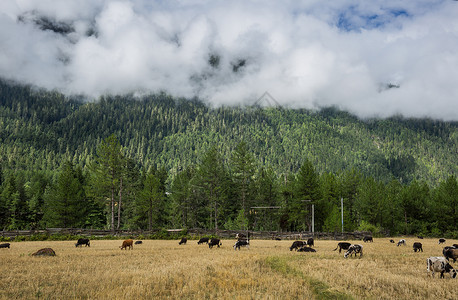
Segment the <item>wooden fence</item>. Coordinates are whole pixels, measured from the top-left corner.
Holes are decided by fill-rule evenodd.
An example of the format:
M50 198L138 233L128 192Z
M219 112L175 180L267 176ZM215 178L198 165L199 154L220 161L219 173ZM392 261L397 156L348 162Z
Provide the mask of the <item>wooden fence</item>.
M145 230L120 230L116 231L93 229L63 228L49 228L42 230L24 230L0 231L0 236L7 239L13 239L18 236L29 237L35 235L49 235L93 236L102 238L106 236L112 236L123 237L130 236L137 237L141 236L145 237L157 235L162 230L143 231ZM359 231L353 232L343 232L331 233L317 232L313 233L309 232L290 232L268 231L249 231L250 239L270 239L293 240L303 240L312 237L316 239L331 240L359 240L366 236L371 236L371 232L363 232ZM203 236L217 236L224 239L229 239L234 238L237 233L249 234L245 231L221 230L191 229L184 230L182 229L168 229L166 234L171 237L185 235L196 239Z

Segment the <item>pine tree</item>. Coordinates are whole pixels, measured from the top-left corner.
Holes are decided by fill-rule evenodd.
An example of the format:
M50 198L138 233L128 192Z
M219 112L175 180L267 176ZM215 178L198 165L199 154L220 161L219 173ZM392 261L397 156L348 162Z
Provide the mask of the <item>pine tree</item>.
M91 176L90 185L91 194L95 197L102 200L109 199L110 229L114 232L115 228L116 212L118 213L118 223L117 227L119 230L122 200L123 177L125 173L125 168L126 164L124 155L122 151L122 147L115 135L111 135L103 141L97 148L96 157L89 167ZM116 194L120 197L117 199Z
M44 198L45 202L44 207L44 212L43 221L47 227L62 227L66 228L73 227L83 227L86 220L87 201L83 186L83 179L70 161L68 161L63 164L62 169L55 183L47 188Z

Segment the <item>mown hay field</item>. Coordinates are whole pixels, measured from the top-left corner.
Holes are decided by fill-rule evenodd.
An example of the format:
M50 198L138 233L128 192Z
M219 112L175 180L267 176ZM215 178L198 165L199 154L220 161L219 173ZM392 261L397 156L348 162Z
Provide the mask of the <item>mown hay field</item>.
M13 242L10 249L0 249L0 299L211 299L215 298L222 299L458 299L458 279L451 279L448 273L443 280L437 275L433 278L426 273L426 258L430 256L442 256L442 247L458 242L450 239L445 245L438 245L437 239L419 239L407 238L407 246L397 246L386 239L375 239L373 243L352 242L362 244L364 248L363 258L345 258L335 250L338 241L315 240L316 253L302 253L288 250L293 241L252 240L250 248L236 251L232 248L235 240L223 240L221 248L209 249L208 245L197 245L197 241L191 240L185 245L178 245L178 241L144 240L142 245L134 245L134 250L120 250L121 240L91 240L91 247L75 248L74 241ZM57 257L35 257L30 254L45 246L54 249ZM411 247L414 241L422 241L424 252L414 253Z

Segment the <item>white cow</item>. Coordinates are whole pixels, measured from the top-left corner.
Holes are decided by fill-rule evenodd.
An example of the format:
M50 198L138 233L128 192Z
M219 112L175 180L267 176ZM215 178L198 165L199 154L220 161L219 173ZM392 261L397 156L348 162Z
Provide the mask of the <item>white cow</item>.
M440 272L441 273L440 278L444 278L444 273L450 273L451 278L456 278L457 274L457 272L448 262L445 258L446 257L429 257L427 260L427 274L432 271L432 277L434 277L434 273L436 272Z

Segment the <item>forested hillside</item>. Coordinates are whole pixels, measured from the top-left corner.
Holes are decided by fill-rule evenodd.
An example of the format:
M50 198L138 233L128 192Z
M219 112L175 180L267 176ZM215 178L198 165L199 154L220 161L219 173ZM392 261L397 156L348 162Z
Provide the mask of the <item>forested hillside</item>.
M196 100L176 99L164 94L139 97L127 96L106 96L94 102L84 102L82 97L67 97L61 94L0 82L0 225L4 228L24 228L50 226L123 227L157 228L174 226L235 228L247 226L254 229L310 230L310 204L315 204L318 230L338 230L340 197L349 202L345 216L348 230L370 225L393 232L447 232L455 230L457 218L458 124L427 119L406 119L400 118L361 120L346 112L333 108L325 108L319 111L289 109L276 107L227 107L211 108ZM69 201L62 209L76 205L68 212L58 210L64 198ZM109 152L119 155L118 166L114 167ZM449 214L449 219L435 219L440 210ZM282 208L269 210L250 208L260 206L277 206ZM448 198L441 198L440 193L446 193ZM79 208L81 215L74 214Z

